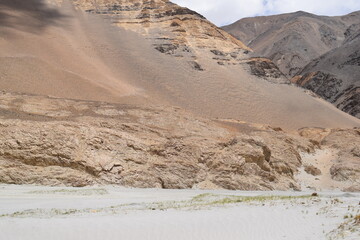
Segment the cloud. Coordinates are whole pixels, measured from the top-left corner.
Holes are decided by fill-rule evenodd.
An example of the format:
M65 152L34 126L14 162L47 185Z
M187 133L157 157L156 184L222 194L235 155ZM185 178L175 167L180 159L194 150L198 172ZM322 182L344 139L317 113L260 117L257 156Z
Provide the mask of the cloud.
M299 11L304 11L316 14L333 16L338 15L343 15L351 12L360 10L360 0L220 0L173 0L171 1L180 5L187 7L200 13L219 26L220 26L234 22L242 18L263 15L278 14Z

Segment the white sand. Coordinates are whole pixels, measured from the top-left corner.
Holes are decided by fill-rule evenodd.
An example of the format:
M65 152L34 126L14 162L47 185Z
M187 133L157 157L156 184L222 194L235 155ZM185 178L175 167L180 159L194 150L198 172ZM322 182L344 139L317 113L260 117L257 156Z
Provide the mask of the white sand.
M0 239L22 240L31 239L85 239L89 240L102 239L157 239L171 240L176 239L215 239L270 240L289 239L293 240L350 239L355 240L360 238L360 231L351 219L347 226L344 230L335 231L343 222L348 221L343 216L360 214L359 205L360 193L350 194L328 192L320 194L320 198L265 199L252 199L246 202L223 204L213 204L214 200L225 199L224 195L241 196L298 196L310 194L302 192L250 192L179 190L127 189L112 187L83 188L85 189L1 185L0 190ZM190 199L203 193L212 193L196 201Z

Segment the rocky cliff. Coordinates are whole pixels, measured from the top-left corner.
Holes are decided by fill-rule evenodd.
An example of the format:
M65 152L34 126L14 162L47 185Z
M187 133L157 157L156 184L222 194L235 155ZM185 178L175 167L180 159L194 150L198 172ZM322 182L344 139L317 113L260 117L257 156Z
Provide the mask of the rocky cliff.
M359 147L360 134L359 130L332 131L303 129L300 135L284 133L281 129L235 121L218 119L214 121L196 117L178 108L161 106L136 107L132 105L125 105L51 98L46 97L2 92L0 96L0 182L14 184L32 184L82 186L97 184L115 184L132 187L167 188L218 188L248 190L275 190L300 189L300 185L296 180L295 176L303 164L301 153L313 153L320 147L330 147L336 150L340 150L339 161L334 162L333 174L336 181L346 181L346 187L355 187L359 174ZM346 144L350 140L352 145Z

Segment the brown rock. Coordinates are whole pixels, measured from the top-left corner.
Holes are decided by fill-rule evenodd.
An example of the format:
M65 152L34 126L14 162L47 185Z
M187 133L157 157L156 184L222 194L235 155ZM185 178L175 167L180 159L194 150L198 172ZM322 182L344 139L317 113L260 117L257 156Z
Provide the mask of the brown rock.
M298 148L311 148L312 144L307 140L281 132L253 127L250 135L230 131L209 120L196 117L184 111L165 106L157 107L150 106L142 108L126 105L69 100L55 99L37 96L3 93L0 97L3 107L14 100L19 103L15 106L8 105L7 110L9 114L3 115L0 121L0 183L82 186L97 184L116 184L133 187L178 188L218 188L248 190L283 190L300 188L293 177L301 163ZM57 112L68 112L67 117L54 115ZM36 118L32 117L36 111Z
M314 175L312 176L317 176L321 175L321 170L312 165L306 165L304 169L306 173L307 172L309 174Z

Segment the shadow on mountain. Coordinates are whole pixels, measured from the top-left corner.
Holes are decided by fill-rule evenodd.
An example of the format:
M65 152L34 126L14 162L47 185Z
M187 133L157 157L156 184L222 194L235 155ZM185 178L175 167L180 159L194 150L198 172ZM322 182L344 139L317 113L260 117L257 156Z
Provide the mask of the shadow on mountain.
M62 20L67 17L54 7L52 7L43 0L0 0L0 26L2 30L10 29L14 29L27 32L36 33L43 30L46 27L50 25L60 25L61 21Z

